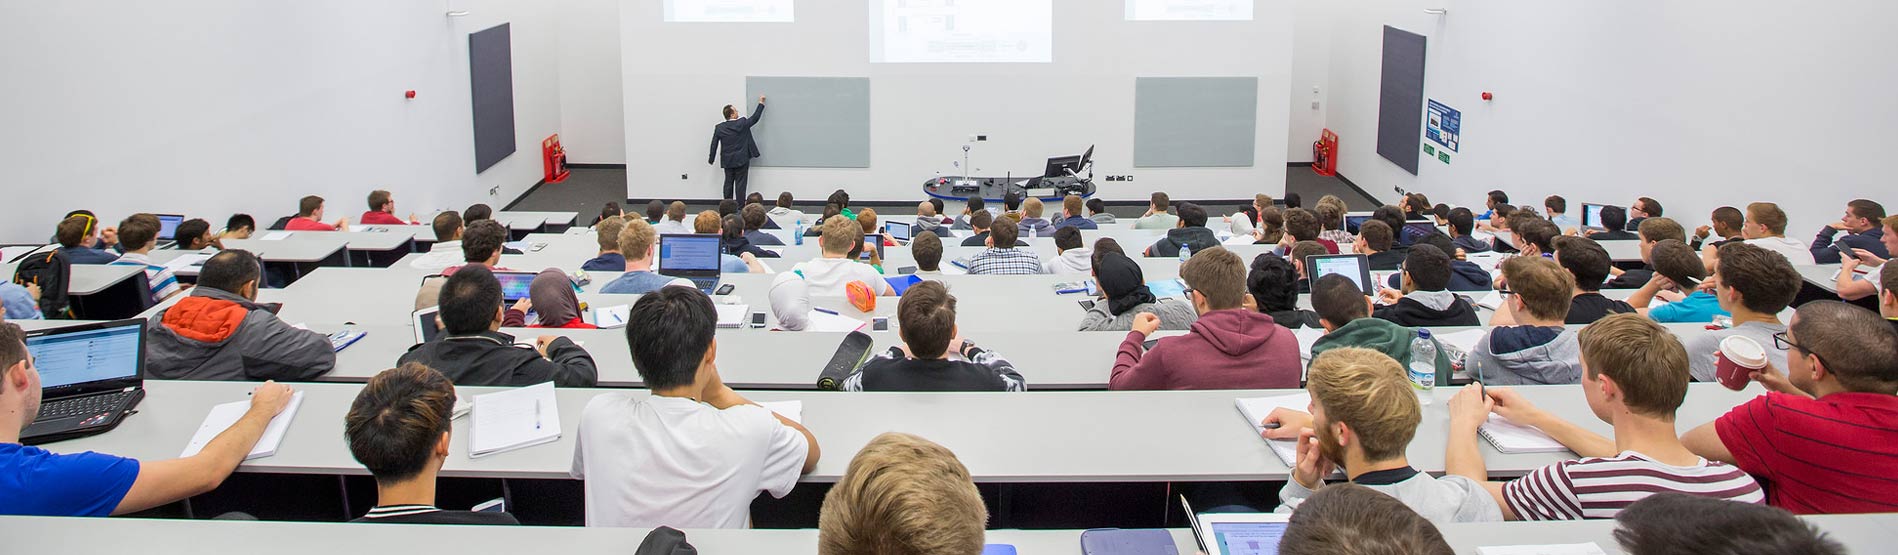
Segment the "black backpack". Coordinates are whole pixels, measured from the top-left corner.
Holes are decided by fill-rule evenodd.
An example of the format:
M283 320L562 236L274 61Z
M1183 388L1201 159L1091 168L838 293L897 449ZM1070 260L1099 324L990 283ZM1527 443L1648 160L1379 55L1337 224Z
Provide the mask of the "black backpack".
M71 263L61 250L56 249L48 252L30 254L18 264L13 282L21 285L36 284L41 289L40 308L45 317L50 319L63 318L70 318L69 307L68 287L71 277Z

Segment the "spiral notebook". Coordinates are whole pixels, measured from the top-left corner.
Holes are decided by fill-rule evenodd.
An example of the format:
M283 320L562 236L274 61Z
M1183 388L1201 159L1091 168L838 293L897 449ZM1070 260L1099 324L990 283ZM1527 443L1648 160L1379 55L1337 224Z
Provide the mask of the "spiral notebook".
M235 424L247 414L250 408L250 400L243 400L215 405L181 454L180 458L195 456L214 439ZM305 396L304 391L296 391L281 412L270 421L263 434L244 459L249 460L272 456L276 453Z
M1278 396L1253 398L1237 398L1234 403L1239 411L1256 432L1263 434L1266 429L1261 423L1276 408L1285 408L1300 411L1308 410L1311 400L1308 392ZM1297 442L1293 440L1265 440L1277 456L1290 468L1296 465Z
M557 441L562 434L554 383L547 382L531 386L472 396L472 419L469 436L470 458L480 458L490 455Z
M1479 427L1479 435L1486 440L1499 451L1506 454L1561 452L1568 452L1568 448L1547 434L1536 428L1512 422L1498 414L1490 414L1486 423Z

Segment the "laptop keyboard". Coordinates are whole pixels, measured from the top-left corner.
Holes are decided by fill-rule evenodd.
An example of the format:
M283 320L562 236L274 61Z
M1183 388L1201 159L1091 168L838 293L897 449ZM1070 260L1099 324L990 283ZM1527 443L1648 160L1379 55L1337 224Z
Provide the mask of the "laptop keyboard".
M113 410L122 405L136 391L122 391L117 393L94 395L48 402L43 404L36 421L48 421L76 417L88 417Z

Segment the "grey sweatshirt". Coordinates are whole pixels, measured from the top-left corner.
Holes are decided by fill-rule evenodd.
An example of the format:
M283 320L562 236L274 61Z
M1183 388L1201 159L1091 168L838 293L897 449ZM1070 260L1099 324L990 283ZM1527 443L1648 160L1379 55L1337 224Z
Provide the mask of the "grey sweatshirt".
M1133 320L1138 313L1150 312L1159 317L1161 323L1160 330L1189 330L1199 316L1193 306L1175 297L1162 297L1156 302L1139 305L1117 316L1110 314L1107 301L1097 302L1095 306L1086 312L1078 327L1078 331L1129 331Z
M1465 369L1469 376L1489 385L1579 384L1582 374L1578 336L1574 330L1523 325L1493 328L1466 356Z
M1358 482L1359 484L1394 497L1432 523L1438 525L1461 522L1498 522L1504 520L1500 507L1481 484L1462 476L1448 475L1436 479L1427 473L1416 472L1413 476L1393 483ZM1296 480L1288 480L1279 495L1282 503L1274 512L1291 513L1315 492L1298 484ZM1362 475L1360 479L1396 471L1381 471Z

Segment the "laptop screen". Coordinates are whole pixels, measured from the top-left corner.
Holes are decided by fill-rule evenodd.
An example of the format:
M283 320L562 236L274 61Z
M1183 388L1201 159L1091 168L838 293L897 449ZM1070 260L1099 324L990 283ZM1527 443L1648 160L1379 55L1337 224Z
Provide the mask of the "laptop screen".
M1359 233L1359 229L1362 223L1371 219L1371 213L1362 213L1360 214L1346 214L1344 224L1344 231L1351 234L1355 235Z
M157 238L160 240L175 240L176 230L185 219L182 215L161 214L156 216L160 220L161 227Z
M414 312L412 316L416 343L425 343L433 340L440 335L440 327L438 323L439 307L430 307Z
M41 375L43 390L102 381L136 379L140 373L144 321L130 320L106 326L80 326L72 328L49 330L45 334L28 336L25 342Z
M1602 228L1601 212L1608 205L1590 204L1586 203L1582 205L1582 215L1581 226L1589 228Z
M1438 230L1433 221L1427 220L1410 220L1405 223L1403 233L1416 237L1424 237L1434 233Z
M504 301L511 302L531 297L531 285L537 274L522 272L494 272L494 276L498 279L502 287Z
M720 268L720 251L722 238L718 235L708 234L667 234L661 236L659 250L659 270L662 275L682 275L707 274L716 275Z

